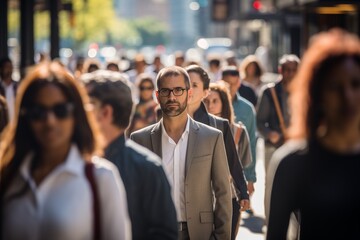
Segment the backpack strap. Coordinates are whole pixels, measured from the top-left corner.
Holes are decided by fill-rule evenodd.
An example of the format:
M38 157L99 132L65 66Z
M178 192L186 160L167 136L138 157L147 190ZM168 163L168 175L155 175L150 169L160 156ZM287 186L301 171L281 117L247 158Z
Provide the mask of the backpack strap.
M85 174L88 181L90 185L91 190L93 199L93 239L98 240L102 239L101 238L101 227L100 222L101 224L100 209L100 204L98 190L94 175L94 164L90 162L89 162L85 164Z
M271 87L270 90L275 106L276 111L280 124L280 126L283 136L285 136L286 130L285 124L282 112L281 111L280 106L277 95L275 89L275 87Z

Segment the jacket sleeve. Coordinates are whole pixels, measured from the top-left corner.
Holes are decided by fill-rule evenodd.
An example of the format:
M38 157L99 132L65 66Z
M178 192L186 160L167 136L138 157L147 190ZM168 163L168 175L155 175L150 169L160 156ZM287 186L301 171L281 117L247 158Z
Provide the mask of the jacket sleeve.
M215 203L214 220L214 224L215 228L213 233L216 239L230 239L231 232L232 208L232 203L230 181L228 177L229 175L229 169L226 163L226 156L224 143L220 132L217 137L216 144L214 148L213 161L211 170L212 176L212 184L216 200Z
M224 124L223 129L224 129L223 133L225 145L229 168L232 177L235 183L236 188L240 191L240 196L237 197L240 199L249 199L249 196L247 190L247 185L243 170L243 168L239 160L239 158L233 136L231 132L229 123L226 121Z

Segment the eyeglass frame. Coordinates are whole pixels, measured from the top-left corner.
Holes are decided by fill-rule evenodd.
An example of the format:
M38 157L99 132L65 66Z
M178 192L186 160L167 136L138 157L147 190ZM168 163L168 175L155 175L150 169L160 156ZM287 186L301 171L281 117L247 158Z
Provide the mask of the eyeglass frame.
M190 89L188 88L176 87L172 89L166 88L162 88L157 91L160 97L169 97L172 92L173 94L173 95L178 97L183 95L185 91L187 91ZM163 95L161 92L164 90L169 91L167 95ZM181 94L175 94L174 90L178 90L180 91L181 89Z

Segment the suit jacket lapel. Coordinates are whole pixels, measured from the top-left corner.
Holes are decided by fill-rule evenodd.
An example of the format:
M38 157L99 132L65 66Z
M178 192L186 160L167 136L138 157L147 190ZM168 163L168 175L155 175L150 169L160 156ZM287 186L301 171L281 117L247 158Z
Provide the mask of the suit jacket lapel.
M162 146L161 148L162 142L162 131L160 121L154 126L154 127L151 131L151 141L153 152L159 156L162 160Z
M189 170L193 157L198 135L199 126L198 125L193 119L189 118L190 120L189 132L187 150L186 156L185 175L185 179Z

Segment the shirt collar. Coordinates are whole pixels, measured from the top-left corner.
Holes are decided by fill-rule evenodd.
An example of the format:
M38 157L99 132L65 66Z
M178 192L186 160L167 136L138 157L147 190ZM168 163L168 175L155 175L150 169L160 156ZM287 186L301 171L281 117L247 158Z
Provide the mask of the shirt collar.
M68 155L66 158L65 162L61 164L57 167L50 174L51 174L55 171L69 172L74 174L75 175L79 175L83 174L84 170L84 162L83 158L80 153L78 147L74 144L72 144ZM33 151L25 156L24 160L20 167L20 174L21 174L23 178L27 180L32 179L30 171L31 167L31 163L33 159L34 155Z
M187 134L189 133L190 125L190 118L188 115L186 126L184 131L181 137L182 140L186 135ZM162 120L161 118L160 123L162 130L162 136L167 138L169 140L171 139L168 135L166 131L163 123L163 118Z

